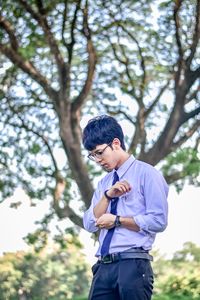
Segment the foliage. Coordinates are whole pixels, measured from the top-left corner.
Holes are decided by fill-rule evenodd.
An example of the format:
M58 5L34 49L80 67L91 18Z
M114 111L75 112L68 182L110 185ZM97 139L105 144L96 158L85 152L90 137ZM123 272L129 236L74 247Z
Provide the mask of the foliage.
M41 300L49 299L54 300L70 299L77 300L86 300L87 296L82 295L87 295L89 288L88 284L91 283L91 274L79 249L70 242L67 246L65 250L59 248L54 244L43 249L43 251L37 253L33 252L26 253L22 252L4 254L0 259L0 300L13 300L20 299L21 294L22 299ZM155 275L155 282L153 300L200 300L200 272L199 268L200 252L200 247L190 242L184 244L183 249L174 253L173 257L170 259L160 256L158 252L153 253L154 257L153 267Z
M88 288L88 268L84 257L81 253L80 249L71 244L64 251L54 246L50 245L38 253L31 252L25 253L26 252L8 253L4 254L4 256L0 258L0 299L3 300L29 299L36 300L53 300L72 299L87 292Z
M163 170L163 174L166 175L174 174L175 176L176 170L179 170L179 176L181 177L185 177L185 176L190 174L192 175L189 180L189 183L198 185L199 178L198 177L200 173L199 155L197 150L190 147L184 147L186 148L182 148L167 156L162 168ZM182 182L179 177L179 179L175 183L177 190L178 191L182 190L183 184L183 180ZM170 180L168 181L172 181L174 180L173 175L172 175ZM184 166L183 170L182 166Z
M199 262L200 248L194 244L190 242L185 243L183 249L174 253L173 257L170 261L163 258L158 258L154 264L155 275L156 279L154 300L166 300L170 299L175 300L187 300L192 299L200 300L200 275Z

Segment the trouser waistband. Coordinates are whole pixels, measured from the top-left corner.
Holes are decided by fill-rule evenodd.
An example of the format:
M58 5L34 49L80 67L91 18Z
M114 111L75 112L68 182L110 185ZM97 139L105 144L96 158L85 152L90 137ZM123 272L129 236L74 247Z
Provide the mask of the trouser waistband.
M145 259L152 261L153 259L153 258L149 253L148 251L141 248L133 248L131 249L123 252L117 253L107 254L109 255L103 256L104 257L99 256L98 261L105 264L116 262L121 260L130 259L140 258Z

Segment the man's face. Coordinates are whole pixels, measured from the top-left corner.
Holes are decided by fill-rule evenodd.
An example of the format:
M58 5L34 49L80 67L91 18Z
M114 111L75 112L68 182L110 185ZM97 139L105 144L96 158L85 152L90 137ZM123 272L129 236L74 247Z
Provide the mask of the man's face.
M112 141L112 143L107 144L97 145L95 149L89 153L88 158L89 158L99 164L102 168L108 172L112 171L117 165L117 158L115 150Z

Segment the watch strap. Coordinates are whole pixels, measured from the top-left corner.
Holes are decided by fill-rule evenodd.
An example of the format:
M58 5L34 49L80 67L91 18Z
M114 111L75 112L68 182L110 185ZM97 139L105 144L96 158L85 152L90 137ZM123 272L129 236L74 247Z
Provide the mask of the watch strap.
M105 190L104 195L109 201L110 201L114 198L107 195L108 190Z

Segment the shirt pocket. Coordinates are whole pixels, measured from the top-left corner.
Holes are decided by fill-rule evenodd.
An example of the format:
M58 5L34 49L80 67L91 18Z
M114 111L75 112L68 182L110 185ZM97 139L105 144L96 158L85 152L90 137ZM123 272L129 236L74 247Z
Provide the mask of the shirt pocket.
M136 215L143 212L144 208L144 198L143 196L138 189L133 189L128 193L126 193L126 194L122 196L122 202L124 210L127 216L130 215Z

